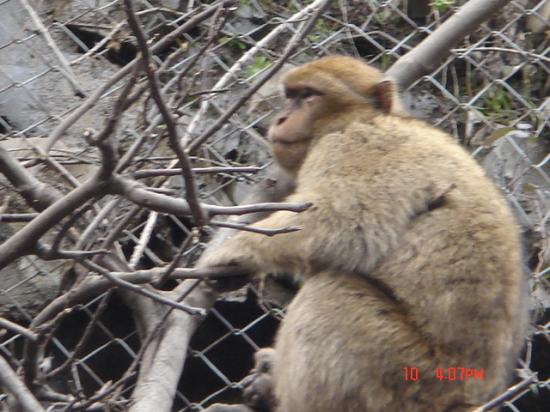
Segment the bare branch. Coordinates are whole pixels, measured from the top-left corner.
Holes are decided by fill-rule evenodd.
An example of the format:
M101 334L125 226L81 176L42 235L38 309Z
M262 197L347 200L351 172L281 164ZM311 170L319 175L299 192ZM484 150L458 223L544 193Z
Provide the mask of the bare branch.
M130 73L133 69L142 59L137 58L122 68L107 81L100 86L94 93L89 96L85 102L81 105L53 130L48 137L44 150L48 152L55 143L66 131L70 127L84 115L87 111L91 109L110 88ZM211 16L218 10L220 3L225 7L235 4L235 0L220 0L220 1L197 14L165 36L151 47L151 51L154 53L160 52L170 45L180 35L192 29Z
M192 141L187 150L189 153L193 153L212 135L261 87L272 77L279 71L298 45L312 29L323 12L329 5L329 0L316 0L308 6L308 10L313 12L311 16L303 28L297 31L278 60L271 68L267 70L264 76L258 81L231 106L217 121L198 137Z
M20 0L23 6L27 11L38 30L42 35L58 60L60 65L59 70L67 79L78 96L82 97L86 96L84 92L80 87L76 79L68 61L65 58L63 54L59 49L40 18L34 9L28 1L29 0Z
M284 227L276 229L259 228L239 223L224 222L212 220L211 219L210 224L216 226L234 229L256 233L261 234L268 236L273 236L279 234L295 232L301 229L298 227Z
M195 308L181 304L165 297L148 289L137 286L133 283L127 282L119 277L112 275L109 271L104 269L100 266L90 261L85 260L80 262L89 268L105 276L113 285L129 290L138 294L149 298L155 301L182 311L188 314L204 316L206 312L203 308Z
M17 258L32 252L37 241L51 228L57 224L64 218L91 199L106 194L108 190L108 186L105 182L101 182L96 175L87 181L79 187L74 189L65 196L55 202L24 227L17 232L0 245L0 268L3 268Z
M158 212L176 215L177 216L188 215L190 211L188 203L184 200L154 192L146 189L142 184L117 176L111 180L109 187L110 194L119 194L136 204ZM308 203L259 203L257 204L234 206L219 206L206 204L202 204L202 208L209 216L222 215L237 215L253 213L264 211L271 211L284 210L298 212L304 211L312 205Z
M225 173L256 173L262 170L262 168L254 166L232 167L228 166L226 167L214 167L194 168L192 169L194 174ZM172 169L142 169L137 171L132 174L132 178L139 179L161 176L175 176L181 174L182 170L178 168L174 168Z
M154 69L150 50L147 44L147 41L136 16L131 0L124 0L124 3L129 25L136 37L142 55L143 63L143 67L148 79L152 95L161 114L165 123L172 149L177 155L185 184L185 194L191 214L197 226L202 226L207 219L200 206L197 196L195 182L189 159L180 144L175 120L170 111L163 98L159 83L158 74Z
M36 213L14 213L12 214L0 214L0 222L6 222L10 223L17 222L26 222L30 221L35 218L38 214Z
M35 328L49 321L67 308L87 301L113 287L113 282L107 277L92 275L84 280L81 284L50 302L33 321L32 327ZM170 278L183 280L190 279L220 279L228 277L243 276L250 276L240 268L231 266L231 267L204 268L200 269L192 268L176 268L170 273ZM161 279L167 269L163 267L156 267L156 268L145 270L138 270L131 272L109 272L111 277L115 277L122 281L136 285L141 284L154 283Z
M30 340L35 341L37 340L37 335L28 329L21 326L6 319L0 317L0 327L10 330L15 333L20 334L26 338Z
M299 11L285 21L285 23L279 25L265 36L252 47L243 54L221 78L216 83L212 88L214 90L223 90L227 84L235 75L239 71L243 68L245 64L249 61L286 29L291 25L301 21L312 12L319 10L318 17L327 5L323 5L324 0L316 0L303 9ZM197 125L201 122L202 118L209 108L210 104L208 100L204 100L201 104L198 110L189 123L185 137L190 139ZM263 77L259 83L258 88L245 98L241 104L232 107L237 107L235 111L258 89L274 75L282 66L288 57L283 56L278 66L271 68ZM193 143L189 152L194 152L196 148ZM312 19L315 22L317 18ZM198 142L196 146L201 145Z
M187 350L192 336L199 325L202 319L198 317L192 317L181 312L171 311L169 307L165 316L159 317L156 327L150 334L150 340L144 342L145 351L143 355L143 360L140 364L139 376L132 397L132 403L131 412L158 410L167 411L172 409L177 386L187 357ZM196 281L184 281L172 293L179 300L191 305L209 308L215 303L215 294L203 284Z
M0 172L5 175L10 182L25 200L29 206L36 210L41 211L46 208L62 194L54 188L41 182L37 179L15 159L10 155L8 151L0 145Z
M422 76L432 72L437 66L449 53L452 48L467 35L476 30L478 26L498 10L502 9L511 0L470 0L417 46L404 56L399 59L386 73L391 76L397 81L401 88L405 89Z
M0 386L6 389L7 392L11 393L20 407L27 412L43 412L44 410L40 404L25 385L23 383L2 356L0 356Z

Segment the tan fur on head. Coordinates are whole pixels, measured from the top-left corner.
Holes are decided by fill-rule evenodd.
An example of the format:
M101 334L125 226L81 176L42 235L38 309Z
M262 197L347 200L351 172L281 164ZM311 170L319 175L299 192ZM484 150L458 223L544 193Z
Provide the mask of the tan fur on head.
M347 89L347 93L343 97L358 95L372 104L379 105L385 113L404 114L398 95L397 87L394 81L379 70L366 64L360 60L346 56L335 55L322 58L289 71L282 80L285 85L314 83L319 87L319 79L324 78L324 85L329 88L334 86L335 79L341 82Z

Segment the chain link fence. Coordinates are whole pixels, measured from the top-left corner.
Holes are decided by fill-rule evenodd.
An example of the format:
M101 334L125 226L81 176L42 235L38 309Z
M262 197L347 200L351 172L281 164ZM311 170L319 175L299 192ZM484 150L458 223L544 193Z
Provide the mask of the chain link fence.
M84 181L105 163L106 152L93 143L107 128L118 160L117 173L147 185L154 194L187 197L180 170L173 167L178 159L167 140L164 119L149 91L148 83L126 66L139 54L139 44L127 24L122 1L92 0L56 1L0 0L0 147L35 177L15 189L11 179L0 179L0 241L10 240L52 202L30 209L23 199L29 186L55 199L85 185ZM170 323L143 331L139 316L162 313L156 307L137 314L128 284L115 284L127 293L117 293L109 282L72 298L69 291L83 287L82 271L96 268L81 263L86 251L101 274L97 258L108 248L132 269L150 270L175 266L192 268L210 234L197 232L189 218L151 211L113 193L76 206L40 239L59 253L53 256L36 247L0 269L0 307L1 313L0 352L14 370L29 372L28 363L36 362L35 372L43 386L35 392L51 410L125 410L138 378L138 366L149 361L143 350L145 333L162 332ZM513 0L466 38L430 73L416 80L402 95L410 113L450 132L480 161L510 201L525 235L525 264L530 280L535 328L520 362L516 381L523 384L502 402L508 411L543 411L550 403L550 265L550 97L550 2L543 0ZM200 200L219 207L241 203L272 162L264 132L280 104L276 76L244 103L238 100L279 58L310 13L312 1L252 1L231 2L135 0L134 5L153 52L158 81L184 146L205 139L190 155ZM221 296L193 335L175 397L173 411L198 411L215 402L237 403L257 349L272 344L277 326L297 285L275 275L264 285L252 285ZM421 42L466 1L334 0L287 61L288 66L330 54L355 55L384 70ZM179 278L166 276L156 284L154 303L164 308L162 297L175 298ZM0 393L2 410L15 410L5 394ZM131 282L143 293L147 290L135 276ZM187 24L188 28L173 36L168 34ZM16 325L41 327L18 330ZM45 315L52 302L59 305ZM208 18L196 18L209 9Z

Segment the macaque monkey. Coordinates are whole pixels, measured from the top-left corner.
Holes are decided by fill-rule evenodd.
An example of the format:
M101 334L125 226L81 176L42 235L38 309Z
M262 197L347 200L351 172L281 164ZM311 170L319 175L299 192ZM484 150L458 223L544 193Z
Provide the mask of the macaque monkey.
M272 373L275 410L279 412L468 412L505 390L523 338L526 311L518 229L503 197L468 153L447 134L402 113L394 82L376 69L348 56L326 57L290 70L282 79L288 103L269 131L275 159L296 178L296 189L285 201L312 203L312 207L301 213L278 211L253 225L260 228L300 227L299 231L271 236L241 231L201 258L200 267L237 265L248 273L282 272L303 275L303 285L289 306L276 339Z

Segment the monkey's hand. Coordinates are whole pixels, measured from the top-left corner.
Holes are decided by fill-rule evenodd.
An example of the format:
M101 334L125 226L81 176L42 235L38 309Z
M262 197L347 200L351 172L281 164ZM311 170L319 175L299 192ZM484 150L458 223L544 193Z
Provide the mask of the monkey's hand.
M263 348L256 352L255 357L255 367L250 375L246 378L244 383L245 387L243 395L244 399L244 404L235 405L217 404L212 405L203 411L206 412L274 412L276 407L276 402L273 393L273 387L271 373L271 369L275 350L271 348Z
M250 281L250 277L255 274L256 269L253 264L251 254L245 252L247 248L239 247L239 242L235 238L226 240L223 244L211 250L205 251L195 266L198 268L208 268L214 271L217 268L226 268L231 267L235 269L235 276L216 277L215 272L210 283L213 288L219 291L226 291L235 290L240 288Z
M272 370L275 354L275 350L271 348L263 348L255 353L255 366L250 377L250 381L245 384L246 386L243 393L244 402L255 411L267 412L276 410L276 400L273 391L273 385Z

